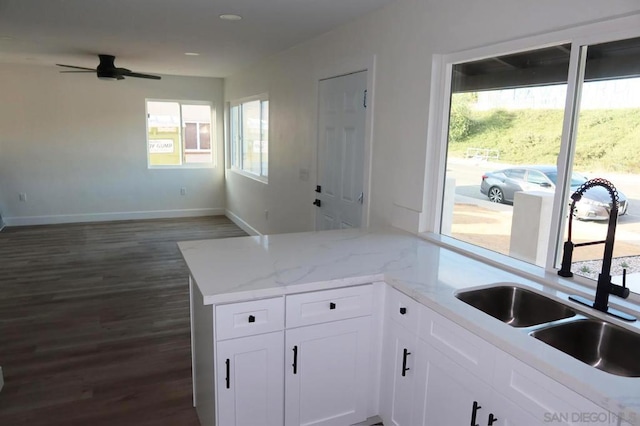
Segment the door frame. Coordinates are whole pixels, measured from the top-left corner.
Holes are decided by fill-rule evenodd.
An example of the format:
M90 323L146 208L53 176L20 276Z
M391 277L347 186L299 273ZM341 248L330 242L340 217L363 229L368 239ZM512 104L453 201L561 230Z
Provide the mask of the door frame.
M362 211L361 228L369 227L371 200L371 179L373 138L375 85L375 75L376 55L343 59L321 69L314 75L316 101L314 121L315 133L315 143L312 152L312 172L310 176L316 177L309 187L310 194L312 195L319 178L318 153L320 146L319 136L320 132L319 125L319 99L320 81L343 76L363 71L367 71L367 105L365 115L365 130L363 176L363 190L365 194ZM310 218L311 224L311 229L316 230L316 218L319 213L317 207L312 207ZM310 206L312 200L311 195L309 201Z

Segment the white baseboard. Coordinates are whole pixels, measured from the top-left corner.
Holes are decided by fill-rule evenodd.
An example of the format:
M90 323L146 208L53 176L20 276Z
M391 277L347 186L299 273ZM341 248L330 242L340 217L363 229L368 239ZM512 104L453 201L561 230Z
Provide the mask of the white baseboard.
M205 208L203 209L164 210L156 211L128 212L100 213L60 215L19 217L8 217L4 219L6 226L18 226L41 225L71 223L96 222L128 220L156 219L173 218L225 215L225 210L222 208Z
M225 210L225 215L239 227L250 235L255 236L261 236L262 234L238 216L229 210Z

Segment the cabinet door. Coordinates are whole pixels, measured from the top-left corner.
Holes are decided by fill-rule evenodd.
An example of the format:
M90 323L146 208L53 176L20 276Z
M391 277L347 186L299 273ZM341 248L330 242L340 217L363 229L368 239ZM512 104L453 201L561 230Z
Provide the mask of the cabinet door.
M496 367L494 377L494 389L537 418L539 424L567 425L574 426L585 426L591 424L616 424L618 419L614 415L532 367L499 350L497 357Z
M228 340L217 343L216 377L218 405L218 424L225 426L282 426L283 420L284 388L283 356L284 336L283 331Z
M492 407L492 412L494 416L494 422L489 426L539 426L546 423L552 426L553 422L542 422L527 411L521 408L503 396L495 392ZM487 423L480 423L481 425L485 424L489 425L488 421Z
M371 346L371 316L351 319L286 330L285 373L286 377L285 398L285 426L303 425L326 426L344 426L365 420L368 394L373 387L370 358L373 350Z
M432 346L420 341L420 351L421 355L416 366L418 376L426 377L426 388L417 394L416 404L421 409L422 425L427 426L458 425L464 426L469 425L483 426L488 424L489 415L500 416L492 411L492 392L490 387L446 356Z
M425 383L425 377L416 377L415 359L418 355L417 350L417 336L393 321L386 321L383 339L381 376L381 390L380 413L385 425L402 426L413 425L414 389L416 385Z

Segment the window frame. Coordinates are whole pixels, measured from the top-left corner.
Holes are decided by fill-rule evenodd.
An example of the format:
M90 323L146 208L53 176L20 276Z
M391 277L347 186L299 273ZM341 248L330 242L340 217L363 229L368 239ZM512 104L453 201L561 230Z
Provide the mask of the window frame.
M237 143L234 140L234 136L238 130L233 128L233 109L241 106L247 103L258 101L260 102L260 113L262 122L263 104L265 102L270 103L269 96L266 92L261 94L237 99L227 103L227 118L226 122L228 129L226 136L227 142L227 159L228 163L227 166L228 170L238 174L268 184L269 158L268 154L269 150L270 131L270 111L267 115L268 119L266 138L267 143L266 148L267 161L266 176L263 172L262 164L263 164L262 156L265 155L264 147L262 143L260 148L261 162L260 160L261 168L260 174L255 173L244 168L243 163L243 144L242 135L239 136ZM242 124L242 110L238 109L238 123ZM240 133L242 133L242 125L239 125ZM262 133L262 125L261 128L261 140L264 135Z
M208 123L196 121L184 121L185 128L187 124L196 124L196 140L197 148L184 148L184 152L194 153L205 152L209 152L213 153L213 148L201 148L201 137L200 126L208 124L210 127L212 123ZM210 145L213 146L211 139L210 141ZM211 134L211 129L209 130L210 134Z
M215 168L217 164L216 145L217 147L216 126L216 113L213 102L200 100L145 98L145 121L146 137L145 135L146 146L147 168L150 169L198 169ZM180 136L181 164L170 165L152 165L149 149L149 115L148 106L149 102L155 102L178 103L180 114L179 118L180 126ZM191 121L187 122L183 122L182 107L185 105L204 105L209 106L211 118L210 124L211 148L207 150L195 149L185 149L185 130L182 124L195 123ZM201 152L210 152L211 156L211 162L205 163L184 163L184 157L186 153L198 153ZM198 147L200 143L200 136L198 132ZM203 122L196 122L200 124Z
M565 207L563 201L569 196L573 159L576 144L574 127L579 113L580 83L584 74L586 55L581 54L585 46L639 37L638 15L628 16L513 40L449 54L434 54L432 58L431 89L429 108L426 162L423 209L419 219L421 226L418 230L419 234L432 241L468 255L511 270L540 278L548 278L550 273L555 277L559 260L562 255L562 242L558 235L564 235L565 225L563 218ZM444 198L448 142L448 123L453 66L457 64L569 43L571 48L561 144L557 162L558 167L557 188L554 199L546 263L542 268L442 234ZM572 281L594 289L596 282L576 275ZM632 293L629 300L636 303L640 302L640 295Z

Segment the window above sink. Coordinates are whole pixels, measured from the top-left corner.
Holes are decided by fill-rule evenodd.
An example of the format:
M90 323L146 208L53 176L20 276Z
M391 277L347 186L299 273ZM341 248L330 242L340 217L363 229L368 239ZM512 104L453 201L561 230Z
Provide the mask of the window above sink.
M640 210L640 190L635 183L640 179L640 161L634 160L637 144L636 129L640 127L640 73L629 65L640 62L640 31L632 20L621 19L442 56L434 58L437 71L432 76L432 95L429 143L435 147L428 159L440 171L434 184L425 186L425 200L437 200L439 205L430 218L425 212L426 230L441 235L444 242L450 238L524 261L553 273L559 268L562 243L565 239L569 195L587 178L604 177L614 183L620 195L617 237L612 268L613 281L619 283L623 268L627 270L630 291L640 294L640 223L634 209ZM579 241L604 239L609 206L594 187L577 208L574 234ZM585 278L578 281L594 287L602 257L602 245L576 248L572 271ZM612 36L611 28L620 30Z

